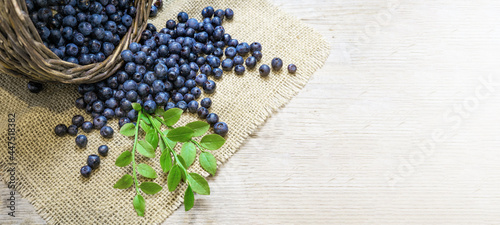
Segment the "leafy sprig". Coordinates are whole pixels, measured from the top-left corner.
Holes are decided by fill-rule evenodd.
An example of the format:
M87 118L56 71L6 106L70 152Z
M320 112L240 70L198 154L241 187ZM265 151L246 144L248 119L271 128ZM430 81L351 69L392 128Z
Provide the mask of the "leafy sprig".
M162 172L167 175L167 187L169 191L175 191L182 181L188 184L184 196L184 203L186 212L194 206L194 192L203 195L210 195L210 189L208 183L202 175L188 171L189 167L193 164L197 156L197 149L200 149L199 162L201 167L210 174L215 175L217 168L217 161L210 151L219 149L225 143L225 139L219 135L215 134L210 134L203 136L199 143L192 138L199 137L206 133L210 127L208 123L201 121L192 122L177 128L173 127L179 120L183 112L181 109L175 108L165 111L159 108L152 114L145 112L139 104L134 103L133 107L138 113L137 124L130 123L126 124L120 129L120 133L126 136L134 137L134 142L132 151L125 151L115 160L115 165L121 167L132 165L132 175L125 174L117 181L113 187L117 189L128 189L133 185L135 186L136 194L133 200L133 205L135 210L139 216L144 216L145 210L145 201L141 194L141 191L146 194L153 195L161 191L163 187L157 183L149 181L139 183L137 174L150 179L154 179L159 176L152 167L144 163L136 164L136 151L144 157L151 158L155 158L158 147L161 151L160 162ZM138 140L141 130L145 132L145 136L144 140ZM182 145L179 154L174 149L177 144Z

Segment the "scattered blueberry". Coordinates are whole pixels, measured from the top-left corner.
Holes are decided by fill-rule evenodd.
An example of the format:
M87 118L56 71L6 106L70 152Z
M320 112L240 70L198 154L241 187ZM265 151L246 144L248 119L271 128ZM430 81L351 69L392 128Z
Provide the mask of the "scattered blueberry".
M87 133L91 132L92 128L93 130L93 126L92 122L87 121L83 123L81 127L83 131Z
M67 126L63 124L60 124L56 126L54 130L56 135L61 137L65 135L68 131L68 130Z
M222 122L217 122L216 124L215 122L214 128L214 132L219 135L224 137L228 132L228 127L226 123Z
M92 170L90 166L86 165L84 166L80 169L81 176L82 175L84 177L89 177L91 173Z
M279 58L273 58L271 62L271 67L272 65L273 70L277 71L281 69L283 65L283 64L282 60Z
M102 137L107 138L112 138L114 133L114 131L111 127L107 126L103 126L100 130L100 133Z
M76 136L78 132L78 127L75 125L70 125L68 128L68 134L70 134L72 136Z
M211 114L208 114L206 118L207 122L211 125L213 125L217 123L219 119L217 114L213 113L209 113Z
M31 93L38 93L42 91L43 89L43 85L40 83L38 83L33 81L29 81L27 85L28 89Z
M109 149L107 145L102 145L98 147L98 154L102 156L107 156Z
M94 169L97 169L99 167L100 163L100 158L99 156L95 154L92 154L88 156L87 160L87 164L90 168Z
M260 75L263 77L267 77L269 75L270 71L270 67L268 65L264 64L260 66L259 71Z
M78 147L82 148L86 147L88 141L86 136L84 135L78 135L75 140L76 144Z
M296 73L297 68L296 65L292 64L290 64L289 63L288 68L289 73L293 73L292 74Z

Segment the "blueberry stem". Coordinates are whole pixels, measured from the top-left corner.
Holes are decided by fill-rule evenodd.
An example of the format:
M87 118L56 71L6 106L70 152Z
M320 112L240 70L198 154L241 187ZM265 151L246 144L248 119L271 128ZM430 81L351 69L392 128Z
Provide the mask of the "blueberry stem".
M137 144L139 129L139 121L138 122L136 126L134 142L132 153L132 158L133 176L134 180L137 194L139 194L139 187L136 172L135 154L135 152ZM138 115L140 121L141 115L142 110L139 110Z

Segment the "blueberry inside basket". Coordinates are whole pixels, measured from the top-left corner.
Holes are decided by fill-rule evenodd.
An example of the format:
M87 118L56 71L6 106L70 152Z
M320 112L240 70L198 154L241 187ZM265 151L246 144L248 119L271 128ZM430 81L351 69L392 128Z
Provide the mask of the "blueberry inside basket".
M146 27L152 2L152 0L139 0L129 1L137 10L130 26L112 52L106 57L104 61L83 65L77 64L63 60L46 46L40 36L37 28L30 18L29 12L26 0L0 0L0 73L41 82L50 82L71 83L75 84L96 82L106 78L114 73L123 65L123 61L120 56L121 51L128 48L128 45L132 42L138 42L142 32ZM58 14L60 9L51 9L54 14ZM55 2L63 2L66 0L56 0Z

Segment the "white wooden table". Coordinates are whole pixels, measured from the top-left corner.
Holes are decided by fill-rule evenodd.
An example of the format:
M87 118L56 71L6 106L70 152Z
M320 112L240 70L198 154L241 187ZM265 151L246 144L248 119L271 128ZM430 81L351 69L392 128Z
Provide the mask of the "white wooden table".
M270 118L210 180L211 196L198 196L192 211L177 210L164 224L321 224L500 224L500 81L499 70L500 48L500 2L491 0L463 1L442 0L432 1L374 0L273 0L282 9L296 16L309 25L314 27L332 43L331 54L325 66L315 74L306 86L291 102ZM26 201L21 201L18 209L23 221L38 223L44 222ZM3 203L8 192L4 185L0 184Z

